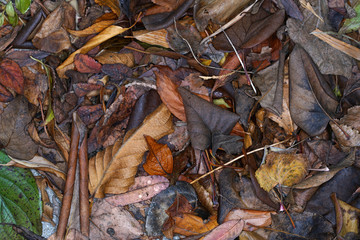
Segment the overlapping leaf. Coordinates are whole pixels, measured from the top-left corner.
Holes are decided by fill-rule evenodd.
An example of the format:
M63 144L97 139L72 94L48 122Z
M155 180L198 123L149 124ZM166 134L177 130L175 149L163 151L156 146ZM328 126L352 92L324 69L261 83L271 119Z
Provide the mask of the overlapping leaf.
M15 91L15 92L19 94L23 94L24 90L24 81L23 74L21 69L17 63L10 59L4 59L0 64L0 83L4 86ZM9 96L7 95L5 94L5 96Z

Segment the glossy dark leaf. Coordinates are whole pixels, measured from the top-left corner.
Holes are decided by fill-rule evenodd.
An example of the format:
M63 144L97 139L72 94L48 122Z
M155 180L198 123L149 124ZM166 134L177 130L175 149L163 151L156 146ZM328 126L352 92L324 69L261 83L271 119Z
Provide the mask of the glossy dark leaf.
M184 88L180 87L178 90L182 98L184 103L189 134L191 139L192 145L195 149L205 150L210 146L211 142L211 138L213 133L229 134L233 128L240 118L237 114L233 113L211 103L193 94L189 91Z
M0 83L4 86L15 91L15 92L19 94L23 94L24 90L24 80L22 71L18 64L12 60L8 59L4 59L0 64Z
M334 95L310 57L301 47L295 47L290 56L289 68L290 86L290 112L294 122L308 134L311 136L316 136L323 132L329 121L329 116L334 117L338 103L335 99Z

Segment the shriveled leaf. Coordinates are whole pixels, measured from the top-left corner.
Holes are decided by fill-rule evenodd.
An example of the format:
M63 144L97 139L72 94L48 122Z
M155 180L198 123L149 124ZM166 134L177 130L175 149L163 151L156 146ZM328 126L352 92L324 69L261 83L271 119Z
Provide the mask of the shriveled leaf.
M72 67L71 65L73 62L76 55L76 54L80 53L84 54L100 44L111 38L128 30L128 28L124 28L117 26L113 26L113 25L108 27L101 32L96 36L92 38L82 47L74 52L59 66L57 68L58 75L62 78L65 78L65 71Z
M96 3L102 6L108 6L113 12L114 13L119 17L121 15L121 11L120 7L119 2L118 0L95 0L95 4Z
M15 92L19 94L23 94L24 90L24 80L22 71L18 64L14 61L7 58L0 62L0 83L4 86L15 91ZM5 91L3 95L8 96Z
M175 222L174 234L175 233L180 234L186 236L191 236L203 233L210 231L215 228L218 224L216 218L218 216L214 215L210 216L210 217L206 223L204 221L201 217L194 215L190 213L186 213L181 216L174 216L173 218Z
M264 190L269 191L278 184L287 186L291 186L302 181L307 173L307 164L306 160L302 155L298 154L286 153L270 152L266 157L266 163L260 166L260 167L255 174L258 181L260 185Z
M323 75L319 71L308 54L301 47L295 47L290 56L289 66L290 82L290 113L294 122L308 134L311 136L316 136L323 132L327 125L330 119L328 118L334 116L338 103L330 87L327 85Z
M165 48L169 48L169 43L168 43L166 38L167 32L165 29L159 29L161 30L154 31L150 31L144 30L134 31L133 34L134 38L142 42L148 43L148 44L152 45L156 45L161 46Z
M236 208L229 212L224 221L226 222L232 220L244 220L245 222L244 230L246 231L250 231L254 229L254 227L266 227L270 226L272 222L271 219L271 214L275 214L277 212L269 211L260 211L256 210L240 209Z
M204 188L199 182L196 182L192 184L198 196L199 200L200 203L213 215L217 214L216 213L216 210L214 209L214 205L211 193Z
M95 59L102 64L123 64L129 67L134 67L135 63L134 55L131 53L119 53L108 51L103 51L103 52L96 56Z
M101 70L101 64L97 62L92 58L87 55L83 54L77 54L74 59L74 63L77 71L81 73L99 73Z
M338 122L342 129L339 128L335 123L331 122L330 124L333 130L336 137L341 145L349 147L355 147L360 146L360 126L359 122L360 116L360 106L355 106L353 107L348 109L348 113L342 118L338 121ZM344 134L348 134L349 138ZM345 133L343 132L344 129Z
M37 234L41 234L42 230L41 219L41 201L36 183L34 178L30 171L31 170L11 167L0 166L0 204L1 206L0 223L13 223L27 228L31 231ZM23 239L10 226L0 225L0 235L5 239ZM0 164L6 164L10 159L4 152L0 151Z
M193 94L184 88L180 87L178 90L183 100L185 108L189 134L192 142L192 146L197 149L204 150L210 146L211 142L211 137L213 133L229 134L233 128L240 118L239 116L233 113L211 103Z
M15 158L20 159L26 159L24 160L32 159L37 151L38 147L33 141L30 137L27 132L27 125L31 122L32 118L29 112L28 102L24 96L18 96L9 104L0 116L0 142L4 147L7 154Z
M167 176L167 175L172 173L173 169L173 159L171 151L167 145L165 144L160 144L155 141L151 136L145 136L145 139L148 145L149 151L146 161L143 165L144 170L150 175L154 175Z
M129 189L127 193L117 195L105 198L106 201L113 205L118 206L123 206L134 203L150 199L164 190L169 186L169 181L165 177L159 176L142 176L136 178L134 183Z
M251 14L247 15L225 31L233 43L236 49L241 48L251 48L262 42L267 39L283 24L285 16L285 10L279 10L272 14L267 12L262 6L256 14ZM213 42L214 46L223 50L233 51L231 46L224 34L221 34L215 38Z
M172 72L169 68L165 67L161 67L158 72L155 72L156 77L157 81L156 80L157 89L161 99L163 102L168 108L172 114L178 118L183 121L186 121L185 109L182 100L181 96L177 90L177 85L172 81L170 77L170 73Z
M156 139L173 132L171 114L165 106L166 105L160 105L155 111L146 118L141 126L127 138L126 142L121 145L121 140L118 140L114 145L107 148L103 151L98 153L95 157L91 158L89 162L89 187L90 193L95 195L96 198L103 198L105 193L117 194L126 192L133 183L138 166L142 161L142 156L148 149L146 142L143 136L148 135Z
M56 175L64 180L66 180L66 176L65 172L64 172L55 165L46 159L40 156L36 156L28 161L24 160L20 160L10 157L11 160L3 166L11 166L23 168L28 169L35 169L43 171L50 172Z
M115 23L116 20L105 20L103 21L102 21L95 23L89 27L82 30L74 31L76 30L67 29L68 32L74 36L80 37L84 37L88 36L92 34L98 33L102 31L114 23Z
M243 220L230 220L220 225L215 228L207 235L202 239L205 240L231 240L235 238L240 235L243 230L245 223Z

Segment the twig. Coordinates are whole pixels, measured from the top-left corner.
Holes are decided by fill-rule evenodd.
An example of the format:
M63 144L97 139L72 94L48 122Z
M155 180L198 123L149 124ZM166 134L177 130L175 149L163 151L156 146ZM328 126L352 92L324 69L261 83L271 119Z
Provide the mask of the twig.
M246 156L244 155L246 154L242 155L241 155L235 158L221 166L209 172L194 180L189 184L192 184L209 175L216 171L220 170L226 166L231 164L236 161ZM260 148L254 150L247 153L246 155L248 155L265 149L266 148L274 146L281 144L290 140L292 138L289 138L287 139L277 143L275 143L269 146L267 146Z
M77 157L80 134L78 128L76 127L74 117L73 118L73 122L72 126L71 139L70 151L69 156L67 177L64 190L64 194L62 202L62 206L59 219L59 222L56 234L56 239L63 239L66 229L70 212L71 206L70 208L73 195L76 167Z
M87 237L89 237L90 228L90 224L89 219L90 219L89 198L88 186L89 178L89 168L88 164L87 145L87 131L85 130L84 136L79 151L79 170L80 182L79 186L80 194L79 198L80 204L80 229L81 233Z

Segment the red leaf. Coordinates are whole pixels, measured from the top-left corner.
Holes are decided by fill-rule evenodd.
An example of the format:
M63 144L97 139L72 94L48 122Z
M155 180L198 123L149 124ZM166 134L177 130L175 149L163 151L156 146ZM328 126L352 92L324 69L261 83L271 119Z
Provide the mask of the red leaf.
M95 60L87 55L83 54L78 54L75 56L74 63L76 68L78 72L85 73L99 73L101 70L101 64L99 63Z
M4 59L0 64L0 83L4 86L13 90L17 93L19 94L23 94L24 90L24 80L22 71L18 64L12 60L8 59Z
M9 102L13 100L13 96L6 88L1 85L0 86L0 102Z

